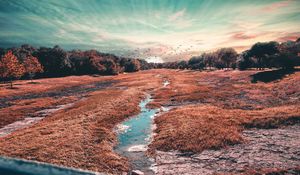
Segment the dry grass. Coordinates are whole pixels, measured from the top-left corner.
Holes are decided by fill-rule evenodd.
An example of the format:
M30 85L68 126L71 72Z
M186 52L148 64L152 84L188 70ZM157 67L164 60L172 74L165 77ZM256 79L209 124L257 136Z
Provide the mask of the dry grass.
M251 83L251 76L258 71L221 71L205 72L183 71L169 71L163 75L172 82L169 87L159 89L155 95L155 100L151 105L156 106L165 105L163 106L173 105L181 107L156 118L155 122L157 125L157 133L151 146L151 153L156 149L165 151L174 150L200 152L206 149L214 149L224 147L228 145L244 142L240 132L245 128L257 127L258 128L273 128L290 124L299 123L300 119L299 101L300 97L300 71L287 76L283 79L268 83L259 82L255 84ZM199 105L187 105L191 103Z
M250 76L257 71L219 71L207 72L168 70L150 70L110 77L73 76L69 77L37 80L41 84L27 84L27 81L18 81L18 89L12 90L0 86L0 98L10 96L43 92L102 81L111 80L117 82L110 88L89 93L88 98L75 104L71 109L60 111L46 118L37 124L0 139L0 154L14 157L18 157L63 165L104 172L117 173L128 170L129 165L126 160L113 152L113 147L116 143L116 137L113 131L115 125L138 112L138 105L145 92L150 93L155 100L148 106L155 107L176 105L181 107L156 118L157 133L151 146L152 151L156 149L168 151L174 149L184 151L200 152L205 149L215 149L242 142L241 131L245 128L253 127L264 128L278 127L284 125L292 124L299 121L300 77L300 72L290 75L279 81L252 84ZM18 120L39 109L73 100L73 96L63 99L39 98L16 101L14 105L0 109L2 125ZM164 80L169 80L171 84L166 87L162 86Z
M206 72L184 71L174 71L176 70L165 71L161 70L164 76L172 82L168 87L159 89L154 95L155 101L152 103L156 106L162 105L166 106L171 105L181 105L187 103L206 103L228 109L260 109L288 104L297 104L300 96L300 73L299 71L287 77L282 80L268 83L264 83L260 82L255 84L251 83L251 79L250 76L258 72L256 71L220 71Z
M30 83L30 80L19 80L14 82L14 85L15 89L8 89L9 85L5 84L0 84L0 98L10 96L31 93L36 93L43 92L51 90L61 89L79 85L91 83L93 82L106 80L111 78L111 76L100 77L96 77L84 75L85 76L72 76L60 78L47 78L34 80L34 84Z
M139 112L138 104L146 91L150 93L156 87L160 87L162 82L160 78L153 76L153 73L143 72L139 72L141 73L121 75L109 79L112 80L121 81L111 87L103 90L90 92L87 99L78 102L70 109L57 112L55 114L44 119L37 124L25 129L20 130L0 139L0 154L3 155L28 159L91 170L96 171L118 174L129 169L129 165L126 159L121 157L113 152L113 147L117 141L113 129L115 125ZM15 101L12 106L1 109L5 123L11 123L12 121L21 119L28 114L32 114L37 109L56 104L60 104L61 100L69 100L74 97L67 97L63 99L43 98L37 98ZM56 88L69 88L68 81L77 77L67 77L58 79L61 85L56 87L53 83L53 89L48 89L48 81L44 80L39 80L42 82L39 87L32 91L26 91L26 93L36 93L45 89L52 90ZM100 76L97 81L107 80L106 76L102 80ZM82 84L89 83L91 81L82 81ZM14 92L9 95L14 95Z
M260 110L225 109L209 105L198 106L192 105L173 110L155 119L157 126L156 133L158 134L154 137L154 141L150 146L152 151L156 149L164 151L175 150L197 152L201 152L205 149L218 149L230 145L240 143L244 141L241 135L241 131L246 127L258 127L263 128L278 127L282 125L291 124L296 122L300 122L300 104L296 105L284 106L268 108Z
M35 117L39 115L35 112L37 112L44 109L53 107L64 104L73 102L74 101L78 99L74 97L62 98L57 99L48 97L46 98L38 98L34 99L18 100L13 102L12 106L5 108L0 109L0 127L4 126L23 119L26 117Z
M92 170L97 171L103 171L113 173L128 170L128 165L124 158L122 158L113 152L113 147L116 142L115 136L113 132L113 127L127 117L134 115L139 111L138 104L143 95L141 92L132 90L123 91L115 90L98 91L90 98L84 101L77 103L75 107L68 111L61 112L45 119L41 122L29 128L16 132L13 134L0 139L0 154L3 155L41 161L46 162Z
M162 105L166 106L171 105L175 105L181 107L160 116L154 120L157 125L157 133L151 146L151 154L156 149L165 151L174 150L200 152L206 149L213 149L225 147L228 145L244 142L240 132L245 128L257 127L258 128L273 128L285 125L299 123L300 119L300 71L287 76L283 79L268 83L259 82L255 84L251 83L251 76L257 71L221 71L205 72L183 71L169 71L164 74L172 83L166 88L159 89L155 96L155 100L152 104L157 106ZM191 102L198 105L189 105Z

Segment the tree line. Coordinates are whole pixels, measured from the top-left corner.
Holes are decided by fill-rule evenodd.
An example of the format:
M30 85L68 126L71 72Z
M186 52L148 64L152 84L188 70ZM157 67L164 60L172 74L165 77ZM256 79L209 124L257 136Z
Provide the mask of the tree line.
M182 69L191 69L195 70L212 69L234 69L245 70L251 68L262 69L269 68L273 68L292 69L296 66L300 66L300 38L295 41L290 41L279 43L274 41L268 42L259 42L253 45L250 49L243 52L239 54L232 48L223 48L216 50L218 51L203 53L198 56L194 56L187 61L170 62L157 64L151 64L152 68L159 68Z
M249 49L239 54L232 48L222 48L212 52L203 53L198 56L194 56L187 61L183 61L160 63L149 63L144 60L121 57L111 54L102 53L96 50L89 50L85 51L77 50L66 51L58 46L55 46L51 48L45 47L36 48L26 44L19 47L5 49L0 47L0 80L12 80L20 78L28 78L32 79L34 76L39 77L58 77L72 75L97 74L104 75L116 75L123 72L133 72L137 71L157 68L180 69L190 69L194 70L213 69L236 69L245 70L251 68L263 69L266 68L273 68L292 69L296 66L300 66L300 38L295 41L290 41L279 43L274 41L268 42L260 42L255 44Z
M116 56L112 54L107 54L92 50L84 51L78 50L66 51L58 46L54 46L53 48L44 47L36 48L27 44L17 48L10 48L6 49L0 48L0 53L1 57L0 64L0 80L8 80L11 82L15 79L23 78L27 79L28 78L32 79L34 76L39 77L58 77L72 75L96 74L103 75L116 75L123 72L134 72L141 69L141 64L140 60L121 57Z

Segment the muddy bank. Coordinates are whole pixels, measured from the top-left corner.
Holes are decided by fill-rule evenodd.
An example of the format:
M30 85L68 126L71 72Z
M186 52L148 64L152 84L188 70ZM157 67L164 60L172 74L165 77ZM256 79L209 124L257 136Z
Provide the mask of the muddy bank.
M156 164L153 168L156 170L157 174L203 174L226 173L246 173L250 170L254 170L259 171L266 168L289 169L289 174L296 174L300 172L295 169L300 166L300 125L295 125L293 126L288 126L278 129L257 129L245 130L242 134L246 142L242 144L237 145L218 150L205 150L201 153L192 155L187 153L185 154L177 152L164 152L158 151L155 158Z

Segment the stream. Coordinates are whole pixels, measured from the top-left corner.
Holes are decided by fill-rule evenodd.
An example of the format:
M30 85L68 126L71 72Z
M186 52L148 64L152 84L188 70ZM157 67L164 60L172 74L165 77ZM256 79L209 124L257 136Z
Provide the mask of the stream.
M152 100L149 94L145 99L141 101L139 105L141 109L140 114L125 121L118 125L117 130L119 143L114 150L121 155L127 157L131 163L132 169L141 171L145 174L153 174L153 172L150 168L153 163L146 155L146 153L148 146L146 146L150 143L153 129L153 119L159 110L160 109L150 109L146 108L147 104L152 101Z
M153 120L155 116L159 113L168 111L170 109L164 107L153 109L149 109L146 107L148 103L152 101L151 96L147 95L145 99L141 101L139 105L141 112L137 115L123 122L116 127L116 131L118 135L118 144L115 148L115 151L119 154L127 158L131 164L131 169L137 174L145 174L150 175L155 173L152 169L154 164L154 160L150 159L146 154L148 146L151 141L153 135L153 131L155 127ZM171 83L167 80L164 80L163 87L167 86Z

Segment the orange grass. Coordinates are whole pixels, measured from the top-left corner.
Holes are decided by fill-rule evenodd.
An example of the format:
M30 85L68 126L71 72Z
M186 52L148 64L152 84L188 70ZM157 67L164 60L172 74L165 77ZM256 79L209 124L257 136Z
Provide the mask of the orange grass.
M169 71L164 74L171 82L170 87L158 89L152 106L165 105L163 106L174 105L180 108L171 111L155 119L157 135L154 137L154 141L151 145L151 154L156 149L165 151L174 150L200 152L206 149L215 149L225 147L228 145L240 143L244 141L241 135L241 131L245 128L257 127L258 128L275 128L284 125L299 123L300 119L300 71L296 72L280 80L268 83L251 83L251 75L258 71L220 71L206 72L184 71ZM191 103L195 105L187 105Z
M16 91L0 87L0 97L12 96L27 93L36 93L107 80L116 80L110 88L89 93L88 98L75 104L71 109L60 111L44 119L37 124L19 131L0 139L0 154L9 156L41 161L102 172L117 173L129 170L129 163L123 158L113 152L113 147L117 141L113 129L115 125L139 111L138 104L145 93L150 93L155 100L148 106L155 107L174 105L180 107L154 119L157 125L156 135L150 147L153 153L155 149L164 150L174 150L200 152L205 149L215 149L242 142L244 141L241 135L242 129L251 127L266 128L279 127L283 125L293 124L299 121L300 71L281 80L268 83L260 83L252 84L250 76L258 71L219 71L205 72L181 70L162 70L152 70L106 77L75 76L51 79L43 79L37 80L41 84L29 84L25 81L18 81ZM36 108L41 108L62 102L49 98L42 99L31 99L18 101L12 106L1 109L1 112L5 112L3 118L7 118L11 115L18 119L33 112ZM163 87L163 80L171 81L169 86Z
M138 104L143 94L140 92L132 90L123 91L115 90L107 90L105 91L100 91L88 99L78 103L70 110L61 112L46 118L41 122L31 127L18 131L13 134L0 139L0 154L3 155L41 161L46 162L97 171L101 171L113 173L128 170L128 163L122 158L113 152L113 147L116 142L115 136L113 130L114 126L126 118L135 114L139 111Z
M67 104L65 103L70 103L76 100L76 98L72 97L56 99L48 97L46 98L42 98L30 99L14 101L12 106L0 109L0 127L4 126L23 119L26 117L34 117L39 115L35 112L37 112L40 110L57 106L58 105Z
M295 121L300 122L300 104L296 105L284 106L268 108L260 110L225 109L209 105L198 106L192 105L173 110L163 115L156 118L155 122L157 125L156 134L154 140L150 146L152 151L156 149L164 151L175 150L197 152L201 152L205 149L218 149L230 145L240 143L244 141L241 135L241 131L246 127L258 127L263 128L278 127L287 124L293 124Z
M8 156L17 157L62 165L102 172L114 173L118 174L124 171L128 171L130 166L126 159L121 157L113 152L113 147L117 141L113 128L119 123L127 118L136 114L140 111L138 104L143 97L145 97L145 92L151 93L154 89L161 86L161 80L153 75L153 73L141 72L141 73L121 75L112 78L120 82L104 90L95 91L90 93L88 98L82 101L77 102L71 109L60 111L51 116L47 117L35 125L15 132L7 136L0 139L0 154ZM7 112L4 118L13 113L8 111L15 109L15 118L19 119L24 115L31 113L35 108L44 107L56 102L49 98L40 99L36 99L22 100L17 102L12 106L1 109ZM64 77L66 82L62 83L64 78L58 80L66 87L69 77ZM40 85L47 86L47 82Z
M82 76L71 76L60 78L48 78L32 80L36 83L32 84L30 80L22 80L14 81L14 85L15 89L10 89L7 84L0 84L0 98L15 95L17 95L29 93L36 93L41 92L58 89L61 89L78 85L86 84L94 82L101 80L105 80L110 79L111 76L100 77L96 77L86 75Z

